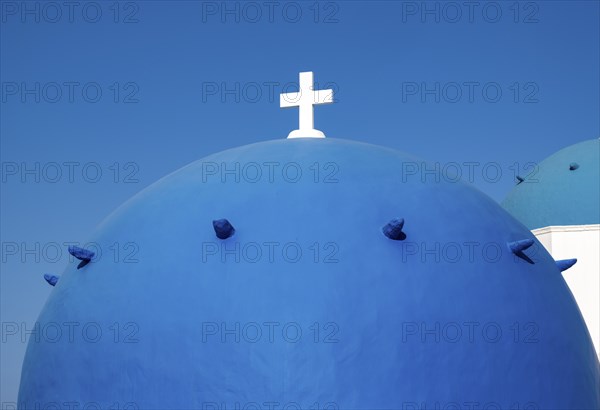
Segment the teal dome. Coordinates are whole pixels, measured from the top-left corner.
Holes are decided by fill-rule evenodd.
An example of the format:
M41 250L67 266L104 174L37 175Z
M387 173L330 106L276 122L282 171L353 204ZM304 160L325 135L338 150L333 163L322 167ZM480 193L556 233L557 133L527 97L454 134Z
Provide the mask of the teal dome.
M515 186L502 203L503 207L530 229L535 229L548 226L596 224L600 223L600 139L594 139L574 144L559 151L542 161L531 173Z

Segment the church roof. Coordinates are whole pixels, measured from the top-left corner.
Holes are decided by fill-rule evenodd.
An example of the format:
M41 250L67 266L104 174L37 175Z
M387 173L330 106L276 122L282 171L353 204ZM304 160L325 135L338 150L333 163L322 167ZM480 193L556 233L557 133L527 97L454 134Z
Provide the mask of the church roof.
M581 142L567 147L557 152L544 160L535 167L531 173L515 186L502 203L503 207L530 229L535 229L548 226L600 224L600 138Z

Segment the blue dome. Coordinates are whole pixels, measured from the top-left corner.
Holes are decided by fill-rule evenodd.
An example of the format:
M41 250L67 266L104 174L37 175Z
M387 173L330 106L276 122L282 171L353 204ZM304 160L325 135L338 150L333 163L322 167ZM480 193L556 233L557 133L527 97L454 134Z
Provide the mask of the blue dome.
M554 260L527 229L486 195L463 183L421 181L403 174L407 166L422 163L402 153L373 145L334 139L289 139L259 143L228 150L199 160L164 178L132 198L106 219L90 239L105 253L84 264L73 260L57 283L38 319L39 325L73 323L74 337L30 339L22 372L18 402L29 408L50 403L96 403L93 408L230 410L235 409L377 409L456 408L456 403L479 403L484 408L524 408L597 409L600 405L598 360L582 316ZM114 244L135 244L133 259L131 249L115 261ZM83 251L73 251L84 262L91 257Z
M565 148L557 152L538 164L537 168L513 188L501 205L530 229L534 229L548 226L596 224L600 224L600 139L581 142Z

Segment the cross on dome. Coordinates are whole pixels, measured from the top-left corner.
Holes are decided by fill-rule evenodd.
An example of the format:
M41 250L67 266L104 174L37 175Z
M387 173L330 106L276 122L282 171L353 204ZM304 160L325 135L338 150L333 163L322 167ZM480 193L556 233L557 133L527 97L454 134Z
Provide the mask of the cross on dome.
M299 129L292 131L287 138L325 138L324 132L314 129L314 105L327 104L333 103L333 89L321 90L314 90L314 81L313 72L301 72L299 75L299 92L284 93L280 95L280 108L286 108L299 107Z

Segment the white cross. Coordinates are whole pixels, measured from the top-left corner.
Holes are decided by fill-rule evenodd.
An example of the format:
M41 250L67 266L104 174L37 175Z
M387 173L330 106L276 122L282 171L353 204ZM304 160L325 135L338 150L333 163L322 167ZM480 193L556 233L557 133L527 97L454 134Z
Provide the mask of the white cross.
M280 95L280 108L284 108L299 107L299 129L291 132L287 138L324 138L325 136L321 131L314 129L314 105L333 103L333 89L323 90L314 90L313 72L301 72L299 75L299 92L284 93Z

